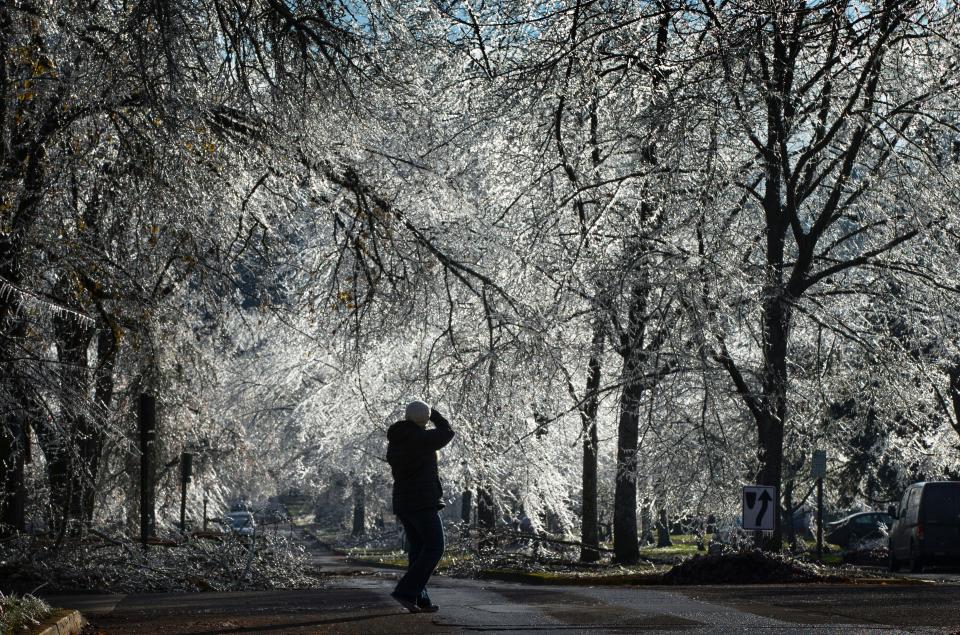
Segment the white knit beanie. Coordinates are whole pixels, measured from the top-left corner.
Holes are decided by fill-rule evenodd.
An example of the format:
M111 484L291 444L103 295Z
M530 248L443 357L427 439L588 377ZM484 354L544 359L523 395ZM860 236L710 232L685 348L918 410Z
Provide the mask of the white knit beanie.
M410 421L420 424L425 424L429 419L431 412L431 406L422 401L416 400L407 404L405 411L405 418Z

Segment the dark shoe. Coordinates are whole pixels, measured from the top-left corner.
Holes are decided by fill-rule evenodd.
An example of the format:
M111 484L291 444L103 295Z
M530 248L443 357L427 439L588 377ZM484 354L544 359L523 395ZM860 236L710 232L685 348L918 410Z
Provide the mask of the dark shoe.
M439 611L440 607L437 605L433 604L430 600L418 599L416 604L420 611L426 613L434 613Z
M418 613L422 610L419 608L414 600L410 599L400 596L395 593L390 593L391 597L411 613Z

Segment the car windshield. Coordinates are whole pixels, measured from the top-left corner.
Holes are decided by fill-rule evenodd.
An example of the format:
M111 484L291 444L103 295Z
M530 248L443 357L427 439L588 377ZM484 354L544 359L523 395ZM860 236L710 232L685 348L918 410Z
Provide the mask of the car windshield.
M960 524L960 483L928 484L925 488L923 496L923 516L925 521L931 523Z
M238 529L253 525L251 514L244 513L242 514L232 514L228 515L228 519L234 529Z

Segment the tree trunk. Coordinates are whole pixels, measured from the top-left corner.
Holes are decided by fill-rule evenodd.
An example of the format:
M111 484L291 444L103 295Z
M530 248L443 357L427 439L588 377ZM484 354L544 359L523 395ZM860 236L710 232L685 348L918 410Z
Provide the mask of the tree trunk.
M646 356L643 346L646 327L647 285L644 277L632 285L627 331L621 336L623 361L621 404L618 424L617 461L614 507L614 561L621 564L635 564L640 560L637 520L637 496L639 425L641 400L646 387L642 377Z
M159 418L157 412L157 400L152 394L143 393L139 396L138 405L138 437L140 451L139 472L139 524L141 540L145 547L148 538L155 536L156 528L156 478L158 459L157 441L159 424Z
M797 545L797 540L796 531L793 521L793 490L795 482L793 478L784 483L784 493L783 497L784 503L784 508L782 516L783 521L786 525L786 533L787 541L792 551Z
M58 426L47 425L38 428L38 438L47 459L55 526L59 536L77 533L82 526L82 521L93 514L84 509L84 501L93 499L86 492L94 487L90 475L91 455L98 454L93 425L90 420L88 397L90 381L88 349L94 332L85 322L68 315L54 319L60 375L60 397L62 424Z
M954 412L954 417L951 422L955 429L958 436L960 436L960 361L956 361L948 368L949 392Z
M365 524L366 520L365 507L365 492L363 483L355 482L353 487L354 493L354 502L352 532L352 536L362 536L365 532Z
M643 544L650 544L654 543L653 530L652 502L649 498L645 498L641 510L641 535L640 542Z
M668 547L673 545L672 541L670 537L670 529L669 520L666 508L661 506L658 513L657 534L657 547Z
M97 488L104 442L103 422L109 421L113 404L114 387L114 373L119 341L119 335L108 322L100 320L97 335L97 365L94 378L94 404L104 421L98 423L89 431L90 437L83 453L86 457L90 486L83 491L84 522L88 527L92 521L95 508Z
M765 249L766 269L762 298L761 335L763 366L761 373L761 403L755 414L758 433L758 456L760 468L757 480L758 484L776 487L775 508L780 508L784 427L786 421L787 367L787 349L791 316L787 287L784 280L785 258L785 244L791 217L795 217L796 210L784 204L784 175L781 153L788 140L784 113L787 60L781 47L775 47L771 78L765 97L767 115L764 190L762 205L765 217L766 241ZM771 536L761 540L761 546L767 550L779 551L782 545L782 526L775 514L774 530Z
M584 436L583 445L582 489L582 523L580 560L584 562L594 562L600 560L599 543L598 482L598 437L597 426L598 392L601 380L601 359L603 352L605 335L602 322L598 319L595 323L590 358L588 364L588 372L585 399L581 412Z
M11 146L5 129L0 146L0 202L4 209L4 230L0 232L0 381L3 391L12 398L5 406L0 431L0 522L12 521L11 527L22 527L24 522L22 509L25 503L22 465L28 445L21 442L32 419L36 398L30 395L40 388L24 368L38 360L24 358L26 350L24 343L29 339L28 326L21 304L21 294L14 290L23 283L26 237L36 225L45 188L46 162L46 146L56 126L30 127L28 117L25 124L14 126L8 117L7 126L20 141ZM0 54L8 56L11 21L7 4L2 4L0 10ZM2 81L6 86L8 80L4 66Z
M36 430L38 442L46 460L47 476L50 488L51 505L48 511L51 529L57 536L62 538L66 533L69 526L69 512L71 504L71 488L72 482L70 476L73 470L73 463L71 455L71 444L68 438L69 429L66 425L64 430L52 430L49 422L38 426Z
M621 564L636 564L639 560L639 549L637 519L637 459L639 432L639 407L644 388L640 382L626 378L635 375L634 366L629 360L633 357L625 359L624 382L618 431L617 460L617 468L615 480L614 515L614 560Z
M757 479L758 484L776 487L775 505L780 508L780 490L782 481L784 426L787 414L787 349L789 336L791 313L781 285L771 285L768 289L763 313L764 331L763 335L764 363L762 379L763 407L757 420L759 471ZM782 548L783 527L781 522L775 522L774 531L760 542L765 550L778 551Z
M26 443L30 443L23 422L14 417L8 417L7 423L0 430L0 470L2 470L2 489L0 489L0 536L6 535L12 532L25 530L25 522L24 509L25 505L24 462L26 451Z
M465 526L469 527L471 522L472 502L472 491L468 489L463 491L461 501L461 520Z
M481 539L479 543L479 549L491 548L495 546L495 541L490 537L496 526L496 513L494 500L492 492L487 487L480 487L477 491L477 523L481 533Z

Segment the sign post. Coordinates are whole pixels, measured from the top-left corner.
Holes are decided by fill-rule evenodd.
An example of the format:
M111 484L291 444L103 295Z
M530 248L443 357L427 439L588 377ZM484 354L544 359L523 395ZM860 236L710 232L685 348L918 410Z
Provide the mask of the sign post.
M775 527L778 506L778 501L775 486L749 485L743 487L742 496L742 526L745 531L773 531Z
M818 562L822 562L823 552L823 479L826 474L827 459L825 450L814 450L811 465L811 475L816 479L817 489L817 558Z

